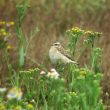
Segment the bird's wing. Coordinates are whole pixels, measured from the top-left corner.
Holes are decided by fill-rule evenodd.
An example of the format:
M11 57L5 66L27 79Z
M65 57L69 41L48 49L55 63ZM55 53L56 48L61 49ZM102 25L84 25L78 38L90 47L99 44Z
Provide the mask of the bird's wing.
M58 49L61 53L62 54L70 59L72 59L71 56L68 51L66 51L61 45Z

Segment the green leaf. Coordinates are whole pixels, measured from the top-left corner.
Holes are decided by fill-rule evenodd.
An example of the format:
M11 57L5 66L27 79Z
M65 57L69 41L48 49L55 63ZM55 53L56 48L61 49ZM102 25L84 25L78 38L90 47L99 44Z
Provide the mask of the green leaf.
M39 31L39 28L37 27L34 29L35 30L30 32L30 37L31 39L34 38Z
M25 50L23 46L20 48L19 54L19 58L20 56L19 61L19 67L22 68L24 64L25 56Z
M18 39L20 39L21 41L22 33L22 32L19 26L17 25L16 27L16 31Z
M2 40L0 40L0 49L2 49L6 46L6 42L5 42Z

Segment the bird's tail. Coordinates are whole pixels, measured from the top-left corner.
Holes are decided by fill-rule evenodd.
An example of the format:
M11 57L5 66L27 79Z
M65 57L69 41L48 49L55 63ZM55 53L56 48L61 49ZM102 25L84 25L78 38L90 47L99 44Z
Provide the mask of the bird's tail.
M79 64L75 61L70 61L70 63L78 65Z

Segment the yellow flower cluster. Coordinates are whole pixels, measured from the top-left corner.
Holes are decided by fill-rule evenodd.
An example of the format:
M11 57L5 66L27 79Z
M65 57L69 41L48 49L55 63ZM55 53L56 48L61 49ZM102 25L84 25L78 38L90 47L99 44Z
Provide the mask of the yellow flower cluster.
M4 21L0 21L0 25L5 25L7 23Z
M75 72L79 74L77 78L77 79L81 80L79 79L85 79L85 78L88 74L89 73L91 72L87 69L82 68L80 69L76 69Z
M12 21L8 23L12 26L15 25L15 22Z
M0 110L6 110L6 108L4 104L0 103Z
M28 110L34 110L34 106L31 104L27 104L27 106Z
M89 31L85 31L85 34L90 36L91 35L95 37L99 37L103 34L99 32L95 32L88 30Z
M81 77L82 76L86 76L87 72L83 70L81 71L80 72Z
M71 29L73 30L72 31L76 32L80 32L84 30L79 29L81 28L76 27Z
M6 30L2 28L1 30L0 28L0 37L5 37L7 34Z
M7 50L11 50L13 47L11 45L7 45Z
M75 33L73 34L83 33L85 35L90 36L91 35L95 37L100 37L102 33L98 32L94 32L89 30L82 30L82 29L77 27L73 27L73 28L66 31L69 33Z
M14 110L25 110L22 108L23 107L19 105L15 106L12 105L11 109L12 108ZM26 110L34 110L34 106L31 104L27 104L26 106ZM1 110L7 110L5 109L0 109ZM3 108L3 107L2 106L2 108Z
M15 87L11 88L8 92L7 97L9 100L14 99L21 100L23 94L21 90L21 88Z
M85 34L92 34L93 32L89 30L85 31Z
M69 92L69 94L73 96L73 95L76 96L77 96L77 93L75 92Z
M81 33L83 33L85 31L77 27L73 27L70 31L70 29L66 31L68 32Z
M98 32L94 32L95 36L100 37L101 37L102 33Z
M13 21L8 22L4 21L0 21L0 26L4 26L9 27L14 25L16 23Z
M12 48L8 43L8 38L10 37L9 28L15 24L15 22L13 21L8 22L4 21L0 21L0 43L1 41L0 49L5 48L8 50L11 50Z
M89 73L91 72L87 69L83 68L81 68L79 72L81 76L85 76Z
M17 110L22 110L22 107L18 105L19 106L17 106L12 109Z

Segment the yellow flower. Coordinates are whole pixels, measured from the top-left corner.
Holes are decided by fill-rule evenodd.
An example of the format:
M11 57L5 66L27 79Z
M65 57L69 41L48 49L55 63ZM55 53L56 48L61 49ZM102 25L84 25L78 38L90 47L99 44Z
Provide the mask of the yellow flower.
M3 25L7 23L4 21L2 21L1 24L3 24Z
M77 93L75 92L69 92L70 96L71 95L77 96Z
M8 34L4 31L3 33L2 31L2 35L5 36Z
M85 34L90 37L90 36L95 37L96 37L94 32L92 31L88 31L90 30L86 31L85 30Z
M94 33L92 31L88 30L89 31L85 31L85 34L89 34Z
M14 110L22 110L22 107L18 105L19 106L14 107Z
M4 21L2 21L3 26L5 24L7 23Z
M33 110L34 108L32 104L28 104L27 107L29 110Z
M75 28L72 28L72 32L74 29Z
M12 26L16 23L12 21L10 23L11 27Z
M88 73L86 71L80 71L80 75L84 76Z
M101 37L102 33L98 32L93 33L98 37Z
M5 29L1 28L3 29L0 29L0 32L6 32Z
M10 89L7 95L7 97L9 100L14 99L21 100L23 94L20 88L16 87L14 87Z
M5 105L1 103L0 106L0 110L6 110L6 109Z
M79 32L83 32L85 31L77 27L74 28L72 28L72 32L81 33Z
M11 44L10 46L9 44L7 47L7 50L11 50L12 48Z

